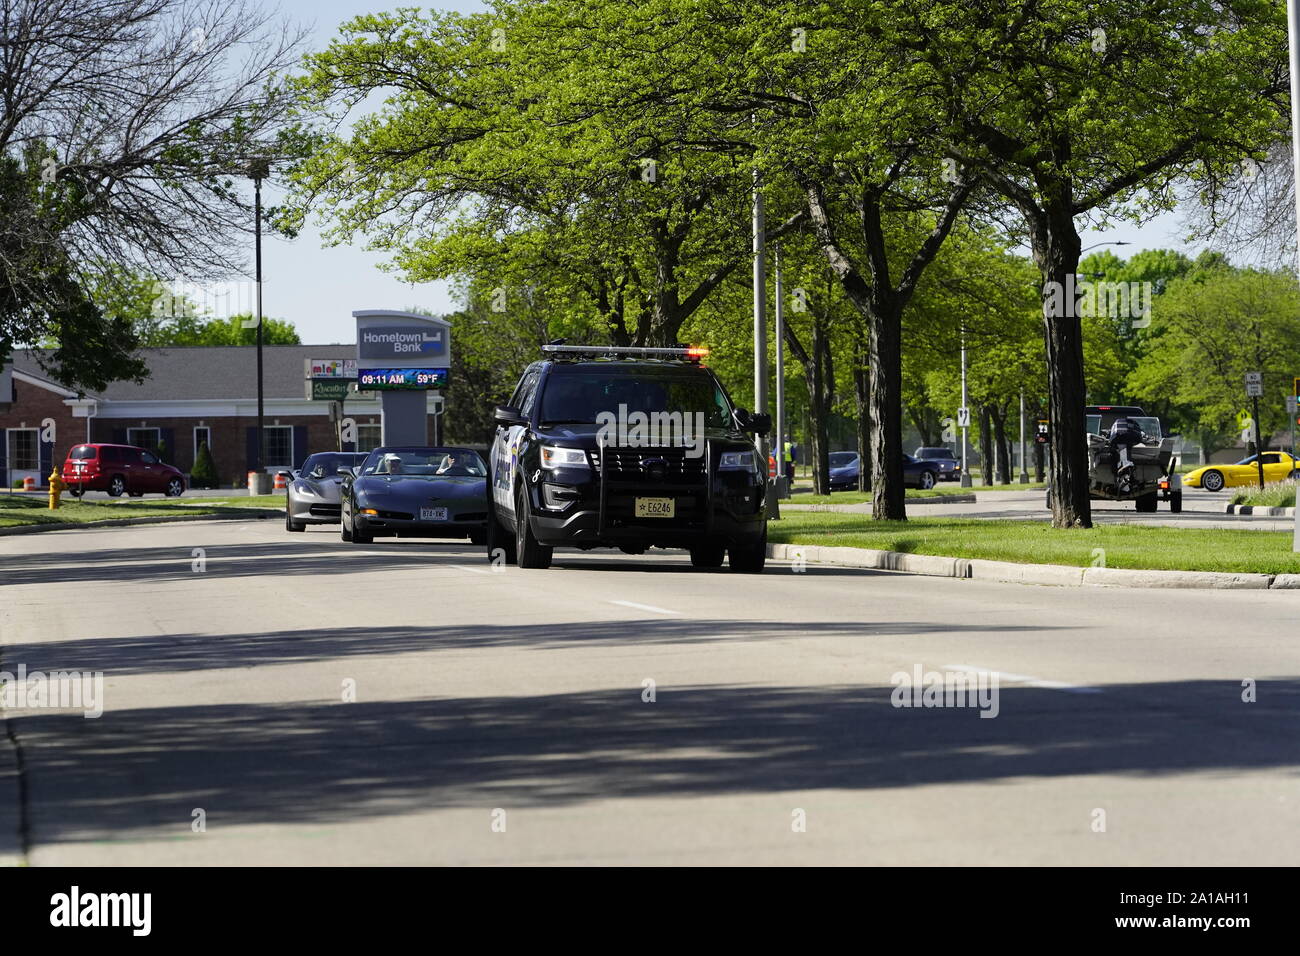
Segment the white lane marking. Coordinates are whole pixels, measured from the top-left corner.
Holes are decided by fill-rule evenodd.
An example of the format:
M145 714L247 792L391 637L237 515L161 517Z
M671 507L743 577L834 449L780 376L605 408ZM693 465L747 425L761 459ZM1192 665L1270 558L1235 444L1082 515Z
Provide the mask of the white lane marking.
M997 674L1000 682L1016 683L1043 689L1059 690L1067 693L1096 694L1104 692L1099 688L1083 685L1073 685L1068 683L1043 679L1031 676L993 670L961 664L944 665L944 670L961 671L980 673Z
M461 565L450 565L454 568L459 570L482 574L486 574L490 575L495 573L499 573L488 569Z
M681 612L629 601L617 600L611 600L607 603L628 607L633 609L668 615L676 615Z

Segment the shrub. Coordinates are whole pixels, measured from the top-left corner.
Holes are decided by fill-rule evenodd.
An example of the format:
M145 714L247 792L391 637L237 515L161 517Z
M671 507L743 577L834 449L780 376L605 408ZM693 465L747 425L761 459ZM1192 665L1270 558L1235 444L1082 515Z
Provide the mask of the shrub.
M1263 489L1256 487L1244 488L1234 493L1232 504L1266 507L1293 507L1296 502L1296 483L1288 480L1279 482L1267 483Z
M195 488L214 488L218 486L218 473L207 443L202 441L190 476L190 485Z

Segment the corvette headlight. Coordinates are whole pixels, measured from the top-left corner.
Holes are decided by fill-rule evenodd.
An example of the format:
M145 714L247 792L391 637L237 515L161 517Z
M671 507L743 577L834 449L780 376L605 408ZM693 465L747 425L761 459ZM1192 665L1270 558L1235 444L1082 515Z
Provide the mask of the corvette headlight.
M720 458L718 468L720 470L747 470L756 471L756 454L751 451L740 451L738 452L723 452Z
M542 468L552 470L564 467L574 467L589 468L586 452L581 449L568 448L556 446L542 445L540 449L540 462Z

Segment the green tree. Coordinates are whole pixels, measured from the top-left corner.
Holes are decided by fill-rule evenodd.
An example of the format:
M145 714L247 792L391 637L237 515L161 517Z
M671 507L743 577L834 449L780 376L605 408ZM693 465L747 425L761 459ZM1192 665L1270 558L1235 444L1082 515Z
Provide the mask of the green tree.
M219 484L218 472L207 442L201 442L190 476L191 486L195 488L216 488Z
M1292 390L1292 380L1300 371L1300 292L1292 273L1218 267L1199 271L1172 283L1153 308L1151 344L1144 362L1129 377L1129 387L1139 400L1154 402L1165 398L1198 410L1194 428L1204 447L1212 449L1228 434L1238 430L1239 417L1250 409L1243 382L1246 372L1262 371L1266 396L1260 401L1259 439L1266 448L1271 434L1288 423L1285 400Z

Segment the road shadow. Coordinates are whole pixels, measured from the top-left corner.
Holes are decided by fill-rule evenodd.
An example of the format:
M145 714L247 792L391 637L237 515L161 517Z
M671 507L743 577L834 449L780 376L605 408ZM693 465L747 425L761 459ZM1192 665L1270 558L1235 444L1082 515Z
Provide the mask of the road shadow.
M191 811L200 806L213 826L300 823L329 824L450 807L552 807L594 800L647 797L683 798L826 789L863 790L1093 775L1237 774L1248 771L1300 769L1300 750L1295 745L1300 713L1300 678L1261 680L1258 704L1242 704L1237 680L1111 685L1102 694L1078 695L1025 687L1002 687L997 719L982 719L974 709L901 709L891 706L889 686L764 687L660 685L655 703L644 703L639 682L617 689L520 697L435 698L383 703L352 703L238 704L109 711L98 721L57 715L14 719L26 760L35 844L115 838L190 839Z

